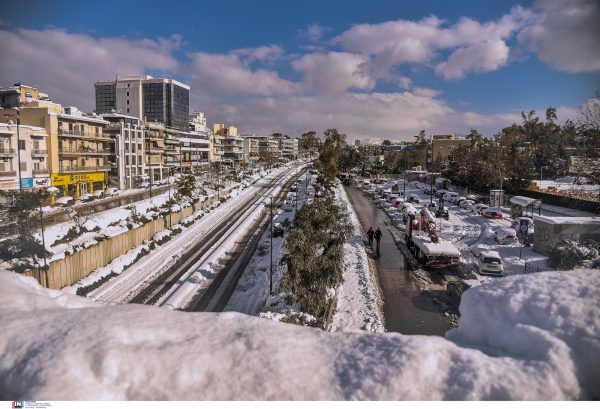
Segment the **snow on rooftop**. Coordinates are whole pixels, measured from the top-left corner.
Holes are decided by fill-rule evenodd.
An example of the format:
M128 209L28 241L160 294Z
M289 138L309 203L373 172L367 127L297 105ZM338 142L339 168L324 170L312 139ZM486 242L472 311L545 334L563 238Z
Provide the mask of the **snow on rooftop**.
M540 202L536 199L522 196L513 196L510 200L511 203L522 206L522 207L526 207L535 202Z
M11 399L80 400L126 399L133 400L301 399L314 400L386 399L399 400L529 400L600 399L597 380L600 376L600 270L577 270L564 272L550 272L508 277L467 290L463 296L459 326L448 333L446 338L435 336L408 336L396 333L372 334L357 331L328 333L321 330L274 322L236 313L188 313L140 305L103 306L63 292L41 288L34 279L7 272L0 272L0 287L12 297L0 297L0 327L4 328L0 342L0 395Z
M428 237L420 236L413 236L413 240L426 254L434 256L443 255L451 256L460 257L460 253L452 243L448 241L440 241L437 243L433 243Z
M562 217L542 216L534 215L534 220L543 222L548 224L567 225L586 225L591 224L600 226L600 217Z

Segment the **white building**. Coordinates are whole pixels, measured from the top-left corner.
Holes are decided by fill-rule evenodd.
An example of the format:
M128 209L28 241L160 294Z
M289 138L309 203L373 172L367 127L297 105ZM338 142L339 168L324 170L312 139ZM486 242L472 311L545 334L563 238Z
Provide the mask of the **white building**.
M120 189L129 189L139 187L141 184L149 181L149 173L146 166L145 143L145 135L144 130L138 118L126 115L112 113L102 115L102 118L110 122L105 131L112 138L111 145L112 157L110 161L118 166L112 168L106 186L116 186Z
M50 176L47 163L48 158L47 135L44 128L24 125L19 125L17 141L17 126L11 122L9 123L0 123L0 190L10 190L19 189L19 177L22 188L27 189L50 186ZM17 166L20 158L20 172Z
M190 131L180 133L181 150L182 160L182 167L197 170L201 167L207 165L209 161L210 151L210 142L208 130L206 124L206 118L203 112L196 112L189 115L189 121Z

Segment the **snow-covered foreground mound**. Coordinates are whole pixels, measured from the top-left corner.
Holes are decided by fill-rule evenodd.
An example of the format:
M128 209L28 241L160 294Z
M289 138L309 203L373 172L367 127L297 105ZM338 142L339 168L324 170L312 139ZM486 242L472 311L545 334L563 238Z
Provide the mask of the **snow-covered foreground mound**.
M32 279L5 272L0 273L0 285L4 296L0 298L0 398L4 400L133 399L201 400L206 399L558 399L599 398L598 382L600 378L599 303L600 271L572 271L509 277L469 290L465 296L459 328L450 332L448 338L359 332L328 332L265 320L236 313L187 313L136 305L97 307L92 302L59 292L44 290Z

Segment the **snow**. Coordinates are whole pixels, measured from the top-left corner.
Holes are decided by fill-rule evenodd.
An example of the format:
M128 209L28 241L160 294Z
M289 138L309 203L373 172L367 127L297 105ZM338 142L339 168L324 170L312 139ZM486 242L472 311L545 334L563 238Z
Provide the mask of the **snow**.
M600 229L600 217L562 217L540 216L534 215L534 220L538 220L548 224L567 225L598 225Z
M334 331L351 330L363 330L376 333L385 331L383 312L383 302L380 295L377 278L370 268L363 242L364 233L355 212L350 204L343 188L338 185L336 189L336 197L339 203L348 211L353 228L353 233L344 247L344 262L346 266L343 273L343 282L338 291L338 299L330 330Z
M551 400L600 398L597 380L600 376L600 271L549 272L504 278L468 290L464 295L459 326L448 333L447 337L392 334L373 334L355 331L324 332L317 329L274 322L236 313L187 313L139 305L102 306L67 293L42 289L34 279L7 272L0 272L0 287L12 296L0 298L0 327L4 328L0 342L0 395L13 399L76 400L216 400L220 399L309 400Z
M441 241L437 243L433 243L428 237L418 236L413 236L413 240L415 244L419 246L426 254L434 256L445 255L451 256L460 257L460 252L456 249L452 243L445 241Z
M514 196L510 198L510 202L514 204L519 205L523 207L526 207L533 203L537 201L537 199L530 198L522 196Z

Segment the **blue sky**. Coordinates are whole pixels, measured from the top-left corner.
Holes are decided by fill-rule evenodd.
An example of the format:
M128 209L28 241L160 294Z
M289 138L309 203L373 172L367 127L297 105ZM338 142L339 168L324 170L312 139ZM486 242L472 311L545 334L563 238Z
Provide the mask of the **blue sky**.
M575 119L576 109L600 87L600 6L593 0L556 0L525 2L499 1L444 1L305 1L135 2L56 2L29 1L11 5L9 11L0 18L0 44L13 58L0 63L0 85L6 86L16 81L38 86L58 102L94 110L93 82L123 74L148 74L174 77L192 85L192 108L206 111L209 122L235 123L243 132L286 132L291 134L336 127L347 133L350 139L408 139L418 131L467 133L472 126L489 136L518 119L520 110L559 107L559 117Z

